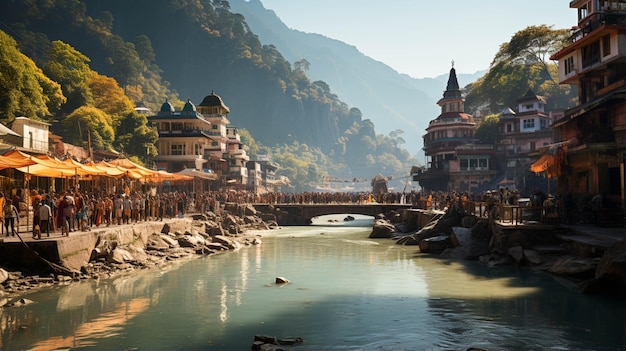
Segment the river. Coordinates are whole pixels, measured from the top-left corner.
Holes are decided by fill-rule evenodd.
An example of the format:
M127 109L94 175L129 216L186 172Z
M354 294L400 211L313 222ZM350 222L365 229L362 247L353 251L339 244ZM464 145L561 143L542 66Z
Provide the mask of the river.
M583 295L558 283L548 275L510 267L490 268L481 263L447 261L420 254L416 246L400 246L387 239L367 239L372 223L362 217L347 223L337 223L321 220L318 225L263 232L262 244L227 253L177 262L163 270L141 270L109 280L89 281L39 290L23 296L37 303L18 308L2 308L0 322L1 350L238 350L250 350L254 335L262 334L280 337L301 336L305 343L288 349L299 351L327 350L464 350L471 346L494 350L626 350L626 305L623 301L605 297ZM282 287L273 283L278 275L292 281ZM368 226L345 227L360 223Z

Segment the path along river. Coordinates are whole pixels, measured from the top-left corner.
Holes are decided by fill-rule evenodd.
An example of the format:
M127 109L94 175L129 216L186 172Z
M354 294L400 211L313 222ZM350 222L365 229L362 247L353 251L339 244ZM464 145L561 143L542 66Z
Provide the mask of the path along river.
M626 303L612 298L582 295L561 285L546 275L515 268L490 268L478 262L452 262L418 254L418 247L397 245L386 239L367 239L371 226L348 228L341 221L334 226L287 227L277 231L263 232L263 245L244 248L238 251L176 263L166 270L146 270L109 280L84 282L38 291L24 296L37 302L29 306L0 309L1 350L51 350L59 348L77 350L250 350L254 335L263 334L280 337L301 336L305 342L291 350L464 350L471 346L494 350L626 350ZM292 283L282 286L273 284L276 276L288 277ZM359 218L350 224L362 222Z

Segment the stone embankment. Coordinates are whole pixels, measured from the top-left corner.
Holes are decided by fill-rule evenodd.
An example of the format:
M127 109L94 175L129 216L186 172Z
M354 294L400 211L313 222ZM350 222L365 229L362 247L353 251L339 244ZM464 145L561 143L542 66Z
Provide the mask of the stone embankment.
M101 279L129 273L137 269L162 267L173 261L192 257L209 255L237 249L243 246L261 244L259 235L247 234L248 230L264 230L276 228L276 222L272 215L258 213L252 206L231 204L226 204L223 210L218 213L209 212L201 214L188 215L183 218L174 218L152 223L114 226L99 229L95 228L89 232L73 232L71 236L57 241L72 241L95 242L89 249L89 258L81 262L76 259L80 254L64 255L56 253L58 260L48 259L33 251L31 257L38 256L43 267L38 268L13 266L0 268L0 306L20 306L31 302L18 296L36 288L90 279ZM145 228L160 228L150 232L135 233ZM32 241L13 244L28 246ZM43 270L47 273L31 273ZM21 233L27 237L30 233Z
M626 242L623 237L613 240L603 240L574 233L571 228L562 227L558 225L547 225L535 222L519 224L506 223L468 215L454 206L446 211L411 210L380 215L376 220L369 238L390 238L403 245L419 245L420 252L437 255L446 259L479 260L491 266L512 265L546 272L556 277L560 281L585 293L594 293L626 296Z

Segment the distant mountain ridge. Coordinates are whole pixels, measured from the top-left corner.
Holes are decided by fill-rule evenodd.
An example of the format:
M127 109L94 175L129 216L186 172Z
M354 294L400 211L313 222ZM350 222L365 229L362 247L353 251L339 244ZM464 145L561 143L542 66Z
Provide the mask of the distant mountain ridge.
M259 38L262 43L274 45L284 56L291 63L305 58L311 65L306 74L314 80L322 80L329 84L335 94L347 103L360 109L364 117L373 120L377 131L384 134L399 129L404 130L405 147L412 154L418 153L422 147L422 138L429 121L437 117L440 108L435 104L443 95L448 77L448 72L443 72L439 77L418 79L399 73L390 67L363 54L355 47L340 41L317 34L307 33L291 29L284 24L274 11L266 9L259 0L230 0L231 10L243 15L251 29ZM475 81L486 72L482 71L471 74L458 74L459 84L463 86Z

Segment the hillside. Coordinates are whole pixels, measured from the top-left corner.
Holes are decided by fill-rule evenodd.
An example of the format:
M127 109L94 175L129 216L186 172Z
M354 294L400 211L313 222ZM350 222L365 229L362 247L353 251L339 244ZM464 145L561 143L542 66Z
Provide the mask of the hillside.
M443 72L439 77L418 79L399 73L388 66L365 55L349 44L314 33L307 33L288 28L274 12L266 9L259 0L230 0L232 10L242 14L251 28L263 43L275 45L290 63L305 59L311 64L307 74L314 80L322 80L328 83L336 94L350 105L358 106L365 118L372 119L378 132L386 134L397 129L404 130L405 146L412 155L416 153L422 148L422 138L429 121L437 116L440 112L436 103L442 96L448 77L448 72ZM463 86L478 79L485 72L478 72L474 74L458 74L459 83Z
M400 135L381 135L375 124L355 106L345 102L326 81L309 78L307 69L289 63L276 46L262 44L242 15L231 12L229 2L210 0L166 0L162 1L84 0L10 0L0 2L0 22L2 29L16 40L20 50L42 68L51 59L50 51L55 41L62 41L79 55L84 55L89 70L114 78L134 102L143 102L155 111L166 98L175 101L190 99L198 103L213 90L232 108L229 118L234 126L247 129L257 142L278 152L288 153L293 156L282 159L297 160L291 170L305 176L311 184L328 172L334 176L367 177L380 173L405 175L413 163L408 152L399 147L404 143ZM63 121L74 109L89 101L86 96L84 102L72 98L46 120ZM64 72L71 73L72 67L66 65ZM6 120L11 116L0 116ZM293 145L287 148L280 145Z

